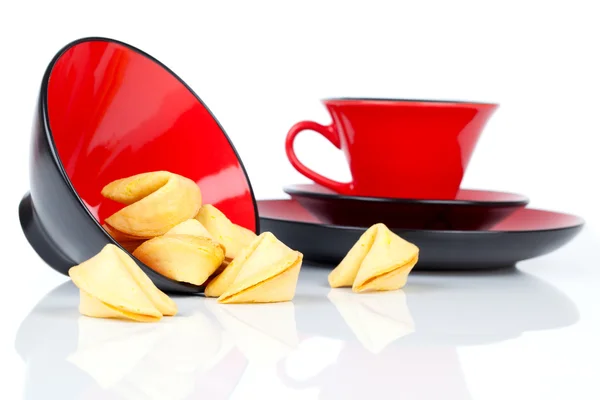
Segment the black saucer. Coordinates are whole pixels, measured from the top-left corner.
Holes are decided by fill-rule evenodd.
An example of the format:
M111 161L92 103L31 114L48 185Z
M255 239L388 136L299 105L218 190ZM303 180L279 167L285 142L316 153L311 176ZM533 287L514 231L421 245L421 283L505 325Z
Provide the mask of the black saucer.
M284 191L323 222L338 225L347 226L368 227L378 222L384 223L391 228L416 229L473 230L488 229L528 204L528 198L522 195L492 191L460 189L454 199L446 200L420 199L405 199L347 196L338 194L317 184L299 184L285 187Z
M417 245L420 249L420 259L415 269L443 270L488 269L514 266L517 262L550 253L566 244L580 232L584 223L582 218L572 215L554 212L524 208L516 212L489 230L460 231L452 230L432 230L392 229L405 239ZM322 222L294 200L264 200L258 202L261 231L270 231L290 247L302 252L307 260L335 264L339 263L366 228L334 225Z

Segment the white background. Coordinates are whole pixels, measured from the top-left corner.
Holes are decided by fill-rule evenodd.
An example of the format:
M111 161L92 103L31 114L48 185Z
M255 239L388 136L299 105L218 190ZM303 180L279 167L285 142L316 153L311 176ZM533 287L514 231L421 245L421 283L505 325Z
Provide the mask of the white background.
M588 241L594 241L599 219L597 190L600 161L597 137L600 133L600 64L599 50L600 26L593 1L460 1L259 1L99 1L91 2L54 0L1 2L0 9L0 125L3 140L0 161L2 169L1 212L4 280L1 290L3 317L15 322L0 330L0 363L11 369L2 382L8 393L20 393L22 382L21 362L12 347L17 324L42 295L64 279L42 264L24 240L17 220L17 205L28 186L29 131L40 80L48 62L63 45L82 36L105 36L125 41L150 53L170 67L201 96L227 131L244 161L258 199L284 197L282 185L307 181L290 166L285 156L284 141L288 128L300 120L309 119L326 124L331 120L319 100L331 96L390 97L484 101L501 103L481 138L463 182L463 187L512 191L530 196L532 206L579 214L588 220ZM331 177L343 180L349 178L342 154L315 134L303 133L297 142L298 153L306 164Z

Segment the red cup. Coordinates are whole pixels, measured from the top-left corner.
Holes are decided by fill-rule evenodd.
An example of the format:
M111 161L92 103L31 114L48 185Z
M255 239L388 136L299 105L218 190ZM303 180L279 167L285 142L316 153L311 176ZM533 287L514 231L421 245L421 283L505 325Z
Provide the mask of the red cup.
M301 173L315 182L341 194L348 195L399 198L432 199L452 199L456 196L473 151L485 125L498 106L497 104L447 101L339 98L323 100L334 122L327 126L310 121L303 121L296 124L289 131L286 140L286 153L292 165ZM293 149L294 139L302 130L313 130L327 138L334 146L343 151L347 159L353 181L345 183L334 181L310 169L300 162Z

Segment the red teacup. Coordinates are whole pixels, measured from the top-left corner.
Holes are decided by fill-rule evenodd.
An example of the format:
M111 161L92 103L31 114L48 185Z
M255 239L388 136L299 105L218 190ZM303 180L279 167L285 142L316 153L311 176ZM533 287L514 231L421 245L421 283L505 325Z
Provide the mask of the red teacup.
M485 125L498 106L497 104L446 101L340 98L323 101L332 117L333 124L326 126L310 121L302 121L293 126L288 133L286 141L286 153L292 165L301 173L315 182L341 194L350 195L401 198L434 199L451 199L455 197L476 144ZM337 182L314 172L299 161L293 149L294 138L303 130L312 130L321 134L339 149L343 150L349 163L352 181L347 183Z

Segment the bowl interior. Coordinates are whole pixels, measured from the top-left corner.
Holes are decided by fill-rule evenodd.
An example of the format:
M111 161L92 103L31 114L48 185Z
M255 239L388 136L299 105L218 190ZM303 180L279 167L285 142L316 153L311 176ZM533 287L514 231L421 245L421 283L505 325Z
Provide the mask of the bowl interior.
M69 47L55 60L44 92L47 121L58 157L76 192L99 223L124 206L101 197L101 189L111 181L143 172L165 170L185 176L195 181L201 187L204 204L214 204L234 222L256 232L258 222L256 205L248 177L234 147L217 121L200 99L174 74L159 62L141 51L125 44L105 39L80 41Z

